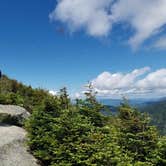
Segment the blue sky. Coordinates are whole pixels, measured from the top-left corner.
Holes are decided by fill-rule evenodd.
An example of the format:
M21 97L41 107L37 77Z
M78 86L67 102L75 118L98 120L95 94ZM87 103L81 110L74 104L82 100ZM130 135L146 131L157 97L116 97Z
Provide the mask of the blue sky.
M121 18L118 15L118 23L109 21L104 22L99 20L100 14L97 18L97 12L93 8L96 4L103 11L103 5L108 5L110 0L104 0L105 4L97 4L97 1L93 0L94 3L88 4L84 0L83 5L93 6L88 10L96 12L96 16L89 18L91 16L83 17L84 11L80 13L81 17L77 17L86 21L81 22L72 17L80 15L75 8L76 5L80 12L83 9L78 5L72 4L64 8L66 0L60 0L57 4L56 0L31 0L27 1L17 0L1 0L0 5L0 58L1 60L0 67L3 72L11 77L30 85L34 87L40 87L52 90L57 90L63 86L67 86L71 94L81 91L83 85L92 80L96 89L102 96L115 97L116 91L118 96L129 91L138 86L133 84L136 80L139 85L135 93L140 97L138 90L143 88L143 97L154 95L159 96L166 96L166 86L164 86L166 78L166 57L165 30L164 26L166 22L157 26L157 30L162 28L162 32L158 33L145 34L145 30L134 24L139 18L136 13L131 12L135 19L132 23L126 18L126 23L119 23ZM136 68L139 72L145 69L145 71L132 79L131 82L125 83L116 87L113 83L112 75L116 77L117 81L124 80L126 75L132 73ZM147 81L150 73L155 79L159 78L158 82L154 85ZM156 90L153 92L147 92L147 84ZM136 30L142 34L132 37ZM71 15L65 16L68 11ZM90 25L89 20L95 23ZM142 35L144 33L144 37L138 40ZM109 85L103 84L107 81ZM145 8L149 5L145 3ZM71 13L73 9L76 13ZM104 23L104 27L99 27ZM148 71L144 68L148 66ZM129 96L133 97L133 92ZM148 7L152 9L153 5ZM158 22L154 20L152 23ZM110 86L114 87L112 90ZM163 84L159 84L161 81Z

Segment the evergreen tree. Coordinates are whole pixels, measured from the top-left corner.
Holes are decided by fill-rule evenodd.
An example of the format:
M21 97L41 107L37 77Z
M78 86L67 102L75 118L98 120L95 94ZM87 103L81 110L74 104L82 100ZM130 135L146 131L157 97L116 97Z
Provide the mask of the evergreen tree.
M131 107L126 103L127 102L123 103L119 109L119 113L118 117L119 121L119 127L121 135L120 136L119 142L127 154L133 158L133 163L138 162L143 162L151 164L153 164L153 153L157 148L158 139L159 139L158 133L155 127L149 124L150 120L149 116L146 115L139 112L135 109Z
M75 106L67 102L68 108L64 107L64 101L69 101L65 91L61 91L60 96L50 98L45 101L42 106L38 107L34 110L31 119L25 124L29 134L29 145L34 155L42 161L44 165L59 166L69 165L70 166L92 166L90 165L98 166L110 166L110 165L114 166L119 165L123 163L129 163L130 159L123 154L120 147L117 142L117 138L118 138L116 130L114 127L104 125L102 124L106 124L105 120L100 112L94 109L99 107L97 103L96 107L93 101L93 108L90 104L91 99L89 98L82 101L80 105ZM94 118L92 118L94 114Z

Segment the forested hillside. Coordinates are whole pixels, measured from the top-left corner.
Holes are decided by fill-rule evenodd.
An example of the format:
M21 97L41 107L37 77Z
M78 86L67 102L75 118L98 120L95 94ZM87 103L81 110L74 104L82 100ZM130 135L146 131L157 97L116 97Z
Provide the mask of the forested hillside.
M34 107L35 106L40 104L44 98L45 98L50 95L49 94L48 92L42 89L34 89L30 86L27 86L21 83L16 80L8 78L6 75L2 75L2 76L0 79L0 104L12 104L22 106L28 110L30 113Z
M151 123L154 125L156 125L160 131L163 135L166 135L166 100L165 98L159 101L146 103L146 105L142 107L139 108L140 111L149 113L151 115L152 121Z
M93 87L89 86L85 94L85 99L76 99L74 105L69 97L66 88L61 89L57 96L50 95L47 91L40 89L34 89L30 86L26 86L14 80L9 79L7 76L2 76L0 83L0 103L5 104L12 104L21 105L26 108L32 113L30 117L25 123L25 127L28 132L28 143L31 153L45 166L146 166L166 166L166 137L159 134L155 126L151 125L149 115L140 112L130 106L126 100L123 101L119 107L117 114L105 115L101 113L101 109L105 112L108 111L107 108L100 104L96 99Z
M163 98L158 100L150 102L144 102L137 104L136 104L132 107L136 107L138 110L139 111L143 112L148 113L151 118L151 124L157 126L157 128L162 135L166 135L166 98ZM118 113L118 106L106 105L107 109L108 110L104 110L101 112L105 115L116 114ZM113 104L110 102L109 102L109 103Z

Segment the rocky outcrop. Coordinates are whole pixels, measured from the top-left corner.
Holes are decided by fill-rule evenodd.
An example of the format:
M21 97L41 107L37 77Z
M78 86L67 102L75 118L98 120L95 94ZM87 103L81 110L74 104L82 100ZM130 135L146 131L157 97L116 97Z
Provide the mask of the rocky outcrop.
M26 131L23 129L19 127L14 126L2 125L0 127L0 166L38 166L37 161L28 151L28 149L25 142L26 140Z
M10 126L10 121L9 124L4 123L0 123L0 166L39 166L36 159L28 152L28 148L26 144L26 131L22 128L17 126L11 125ZM14 106L6 106L0 105L0 117L1 117L5 115L10 116L10 118L16 117L19 123L21 122L28 117L29 117L29 113L24 109L20 107Z
M20 126L23 125L24 120L28 118L30 115L29 111L28 113L24 108L18 106L8 105L0 105L0 122L3 123L18 125Z

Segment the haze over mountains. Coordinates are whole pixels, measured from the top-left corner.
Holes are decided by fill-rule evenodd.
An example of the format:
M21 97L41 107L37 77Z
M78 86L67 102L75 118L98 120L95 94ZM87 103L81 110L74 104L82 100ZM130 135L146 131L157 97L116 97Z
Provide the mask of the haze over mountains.
M142 99L135 99L129 100L129 104L136 108L137 109L142 112L148 113L151 117L151 124L156 125L159 130L161 134L165 135L166 133L166 97L162 97L164 98ZM113 114L117 114L118 112L118 108L121 103L124 100L116 99L100 99L99 101L103 104L107 106L109 108L110 112L109 111L105 112L102 112L106 115Z
M140 98L136 99L130 99L128 100L129 104L133 105L131 106L145 105L151 102L155 102L166 99L166 98L147 98L149 99L145 98ZM124 100L122 99L98 99L99 101L100 102L105 105L117 106L121 105L119 104Z

